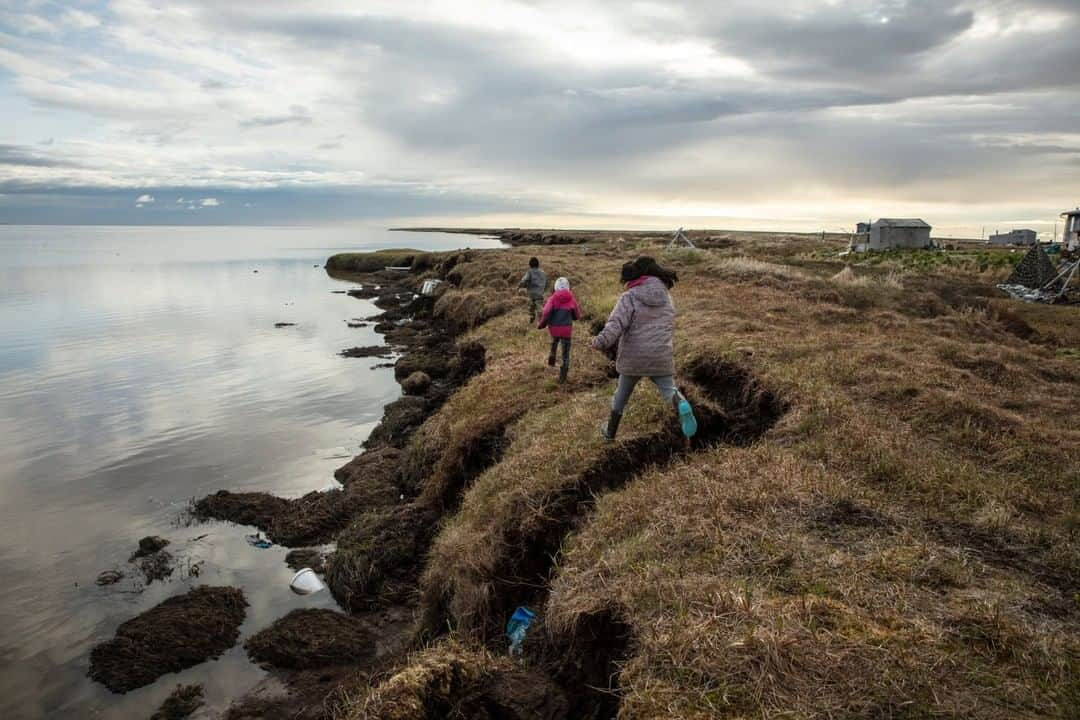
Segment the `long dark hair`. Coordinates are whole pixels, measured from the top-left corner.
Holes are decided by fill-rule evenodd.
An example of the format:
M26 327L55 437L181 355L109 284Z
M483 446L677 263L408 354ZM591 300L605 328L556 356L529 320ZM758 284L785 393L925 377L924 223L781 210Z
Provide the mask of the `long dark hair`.
M670 290L678 280L677 272L661 267L654 258L647 256L640 256L631 263L627 263L622 267L621 278L623 282L629 282L643 276L654 276L661 280Z

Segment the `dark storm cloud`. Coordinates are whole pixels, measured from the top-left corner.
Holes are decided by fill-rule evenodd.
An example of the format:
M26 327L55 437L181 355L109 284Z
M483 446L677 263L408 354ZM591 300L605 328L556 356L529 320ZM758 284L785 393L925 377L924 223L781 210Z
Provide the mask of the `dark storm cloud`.
M660 4L595 1L505 3L455 14L409 5L300 4L262 0L257 12L242 4L181 0L153 10L180 9L170 22L145 12L142 4L117 3L113 20L132 25L119 38L132 68L145 56L155 75L143 91L110 93L23 63L33 77L22 86L38 106L70 108L113 124L120 148L83 144L109 160L96 168L108 180L153 192L159 199L188 172L193 186L320 186L324 202L291 188L294 212L352 213L342 196L375 197L350 185L370 182L387 208L448 207L446 197L454 198L462 212L521 210L506 198L534 192L533 207L564 212L566 195L582 205L624 195L660 203L669 198L772 198L810 186L840 198L870 191L884 198L1005 197L1038 184L1059 195L1074 181L1080 111L1080 0L738 0ZM62 164L24 149L0 151L0 166L25 168L27 178ZM416 177L449 190L446 194L417 192ZM139 215L178 211L159 201ZM152 39L157 26L176 24L175 33ZM220 211L239 214L244 203L229 202ZM163 79L182 99L154 87ZM56 184L79 184L89 173Z

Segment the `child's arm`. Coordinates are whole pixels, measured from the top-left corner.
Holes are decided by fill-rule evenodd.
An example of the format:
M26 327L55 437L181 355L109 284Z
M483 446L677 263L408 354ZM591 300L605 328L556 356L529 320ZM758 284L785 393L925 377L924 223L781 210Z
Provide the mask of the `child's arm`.
M575 296L572 302L572 308L571 306L572 316L573 320L576 321L580 320L580 309Z
M538 329L543 329L547 327L550 314L553 304L554 296L551 296L546 302L543 308L538 325Z
M615 345L621 336L631 323L633 315L632 301L625 292L619 299L604 328L592 341L592 347L599 350L605 350Z

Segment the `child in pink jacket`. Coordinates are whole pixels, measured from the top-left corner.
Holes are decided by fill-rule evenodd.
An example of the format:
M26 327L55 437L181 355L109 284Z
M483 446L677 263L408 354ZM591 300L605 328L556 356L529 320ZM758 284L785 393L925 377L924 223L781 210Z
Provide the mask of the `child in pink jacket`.
M562 343L562 362L559 383L565 383L568 374L569 360L573 322L580 318L580 312L576 299L571 291L568 279L560 276L554 284L555 292L547 301L543 309L538 326L541 329L547 327L552 340L547 365L554 367L558 345Z

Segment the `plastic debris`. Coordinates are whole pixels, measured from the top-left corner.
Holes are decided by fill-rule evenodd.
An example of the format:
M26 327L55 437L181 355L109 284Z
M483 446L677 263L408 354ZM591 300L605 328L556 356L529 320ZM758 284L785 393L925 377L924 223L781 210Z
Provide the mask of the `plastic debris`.
M678 408L681 430L686 438L691 438L697 433L698 425L690 404L684 397L678 402Z
M290 587L293 592L300 595L306 595L313 594L325 589L325 585L319 578L311 568L303 568L295 574L290 582Z
M272 547L273 543L262 537L261 533L255 533L255 534L244 536L248 543L248 544L256 548L265 549Z
M506 628L507 636L510 642L510 654L514 656L520 655L522 651L522 644L525 639L527 631L535 615L531 610L523 606L519 606L514 612Z
M421 288L421 294L424 296L433 296L437 288L442 282L442 280L436 279L430 279L424 281Z

